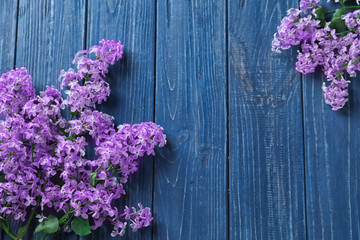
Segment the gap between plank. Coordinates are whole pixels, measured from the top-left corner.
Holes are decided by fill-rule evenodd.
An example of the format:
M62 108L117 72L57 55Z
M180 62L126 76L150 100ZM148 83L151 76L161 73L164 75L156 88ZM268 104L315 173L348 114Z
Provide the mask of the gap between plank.
M154 78L154 83L153 102L153 121L155 124L156 120L156 116L155 118L156 110L156 73L157 73L156 69L157 65L156 66L157 54L157 27L157 0L155 0L154 13L154 25L155 23L154 30ZM155 203L154 205L155 193L155 156L152 157L153 163L153 168L152 175L153 173L152 180L152 205L151 209L154 214L154 209ZM152 224L151 229L151 239L153 240L154 238L154 224Z
M226 212L227 213L226 220L227 239L229 240L230 238L230 168L229 163L230 165L229 152L230 147L229 130L230 129L229 122L229 100L230 102L229 95L229 39L228 35L229 23L228 18L229 20L228 13L229 13L228 8L228 0L226 0L225 5L225 37L226 65L225 63L226 71L226 198L227 202L226 207L227 207Z

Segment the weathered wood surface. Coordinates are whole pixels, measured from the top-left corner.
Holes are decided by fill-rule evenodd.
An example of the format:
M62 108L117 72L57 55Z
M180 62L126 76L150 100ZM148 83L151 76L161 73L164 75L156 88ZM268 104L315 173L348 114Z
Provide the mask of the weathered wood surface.
M360 153L358 149L360 133L359 85L354 78L351 85L350 101L345 109L334 113L323 101L321 91L322 77L318 74L301 77L294 69L296 52L290 50L277 55L271 52L272 35L287 9L299 5L297 0L286 1L202 0L181 1L177 0L132 1L110 0L63 0L13 0L0 2L0 69L2 73L14 67L26 66L33 77L38 93L47 85L59 86L58 77L60 70L69 68L74 55L77 51L95 44L103 38L121 40L125 47L124 59L110 69L108 78L112 91L109 101L101 106L101 110L114 116L116 124L154 121L163 126L168 137L168 146L158 150L155 158L144 159L139 172L133 176L125 197L118 207L137 205L138 201L153 208L154 222L152 226L137 233L127 232L123 239L351 239L360 239L358 174ZM72 234L63 234L57 239L110 240L111 226L105 226L86 237L78 238ZM14 222L11 227L15 232L20 225ZM1 239L11 239L3 235Z
M124 45L124 58L117 64L110 68L107 78L110 84L111 90L111 94L109 100L101 106L102 111L114 116L116 124L131 123L137 123L154 120L154 79L155 75L154 71L155 37L155 4L151 1L135 0L129 1L125 1L107 0L109 1L89 1L88 6L87 35L87 47L97 44L102 39L108 39L121 40ZM126 195L119 208L124 208L125 205L137 207L137 203L140 202L145 206L152 208L153 190L153 159L149 156L140 164L139 171L131 177L129 184L127 184ZM134 234L129 227L124 238L133 239L151 239L152 230L151 227L143 231ZM101 239L110 239L110 234L113 229L109 226L93 232L92 236L84 238L96 240Z
M15 54L16 35L17 11L17 1L0 1L0 13L1 17L0 28L0 36L1 34L0 43L0 66L1 74L8 70L12 69L14 64Z
M168 146L160 150L155 162L155 184L154 195L155 226L154 239L227 239L227 214L226 133L226 59L225 24L226 8L225 1L212 0L208 1L198 0L194 1L160 0L157 6L156 71L156 87L155 114L156 122L165 127L168 138Z
M357 78L351 80L349 101L345 108L334 113L329 106L323 101L321 87L323 82L326 81L322 74L316 74L303 76L304 131L306 170L306 187L308 226L308 239L360 239L360 215L359 175L360 167L359 163L360 157L359 143L360 135L360 86ZM335 6L328 4L324 7L329 10ZM324 0L323 4L327 4Z
M297 0L290 1L284 0L275 2L265 1L243 1L229 0L228 25L229 47L229 114L230 200L230 239L306 239L304 184L301 88L300 75L294 69L295 52L285 52L280 55L272 53L270 48L273 33L288 8L297 6Z

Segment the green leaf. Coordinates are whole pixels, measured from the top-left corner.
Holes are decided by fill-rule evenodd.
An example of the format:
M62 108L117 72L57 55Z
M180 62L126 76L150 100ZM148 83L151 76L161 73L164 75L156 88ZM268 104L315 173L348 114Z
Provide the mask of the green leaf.
M58 230L59 226L59 222L57 218L55 216L51 215L50 215L40 223L39 224L36 228L35 231L37 233L46 233L50 234L54 233Z
M5 177L5 174L1 174L0 177L0 182L3 183L7 181Z
M81 217L76 217L71 223L71 228L77 235L81 236L85 236L91 233L90 227L88 219L85 219Z
M96 186L96 180L97 172L91 172L89 176L91 185L94 187Z
M344 20L341 19L341 17L345 12L345 10L341 8L342 9L337 9L333 16L333 17L329 26L331 28L335 29L339 32L343 32L348 30L345 24Z
M22 238L26 235L29 225L24 225L26 226L23 226L19 229L17 233L17 237L18 239Z
M326 22L326 18L327 12L321 7L320 7L315 10L316 19L317 17L320 21L320 23L321 27L325 27Z
M320 7L316 9L315 12L317 18L321 19L325 19L327 12L321 7Z

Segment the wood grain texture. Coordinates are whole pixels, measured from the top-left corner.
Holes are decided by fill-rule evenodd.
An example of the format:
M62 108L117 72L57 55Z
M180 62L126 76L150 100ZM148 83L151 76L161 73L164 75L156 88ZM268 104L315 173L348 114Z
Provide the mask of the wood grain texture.
M164 149L160 149L155 160L154 219L156 225L154 231L153 239L227 239L227 233L226 144L227 140L226 129L226 48L225 40L226 32L225 24L226 14L225 1L209 0L180 1L176 0L157 0L157 39L156 74L156 122L164 127L168 138L168 144Z
M0 74L1 74L13 68L14 60L16 32L17 8L17 1L0 1L0 14L1 18L0 25L0 36L1 34L0 43Z
M70 67L75 67L71 64L74 57L78 50L83 50L85 18L85 0L78 0L74 1L70 0L58 1L53 0L49 1L43 0L20 0L18 26L18 35L16 59L16 66L21 67L23 66L27 68L32 76L38 92L44 89L46 85L52 85L59 87L58 77L62 69L66 70Z
M37 92L44 90L46 85L59 86L58 77L61 69L68 69L71 65L73 57L77 51L83 49L85 18L85 0L79 0L75 1L69 0L60 1L34 0L29 1L25 0L19 0L18 30L17 35L16 67L26 67L32 76ZM75 235L62 234L58 239L78 239ZM33 231L36 225L34 220L34 224L29 231ZM23 224L15 224L16 227Z
M360 96L359 98L360 87L358 81L352 81L350 89L350 100L345 108L336 112L332 111L330 106L325 104L322 94L321 86L323 81L327 81L319 74L304 77L304 96L306 168L307 209L308 223L308 229L309 239L360 239L359 224L360 203L359 190L359 176L360 170L358 161L360 157L359 147L360 131Z
M360 170L359 160L360 156L359 146L360 132L360 86L358 77L351 79L349 101L345 107L341 110L334 112L329 105L325 104L321 88L322 84L326 79L320 71L317 75L309 75L303 76L304 115L306 171L306 185L308 228L308 233L309 239L360 239L360 194L359 178ZM324 2L326 10L332 9L335 5Z
M17 1L0 1L0 20L1 18L0 27L0 75L12 69L13 69L15 55L16 33L17 9ZM4 233L0 229L0 236L2 240L4 239Z
M126 195L118 204L119 210L126 205L135 206L138 201L153 208L154 225L135 234L129 228L123 239L290 239L360 239L360 189L359 184L360 166L357 161L360 157L358 148L360 135L360 83L352 79L349 102L343 110L334 113L322 98L321 83L326 80L319 74L304 76L302 80L295 70L296 49L277 54L271 52L272 36L288 8L297 7L298 1L193 0L189 1L167 0L148 1L140 0L125 1L119 0L62 0L20 0L14 1L0 1L0 67L1 73L13 68L14 60L17 67L26 66L33 77L38 92L50 85L59 86L58 77L60 70L69 68L74 55L77 51L95 44L103 38L121 40L125 47L124 59L110 69L108 77L112 91L110 99L99 108L114 117L116 124L141 122L154 120L165 128L168 139L167 147L157 150L156 158L145 158L137 174L132 177ZM110 239L111 226L107 225L80 240ZM63 234L56 239L79 239L74 234ZM13 222L11 229L15 233L21 224ZM10 240L8 236L2 236L0 240ZM326 8L330 10L334 6L327 3ZM16 33L17 15L19 28Z
M228 6L229 76L229 111L230 205L230 239L272 239L277 240L306 239L303 154L302 112L300 75L296 73L294 67L296 52L287 51L279 55L271 52L271 46L272 36L281 20L285 15L288 8L297 6L297 0L288 1L284 0L276 1L251 1L229 0Z
M124 58L119 63L110 68L107 79L111 87L111 94L109 100L101 106L101 110L115 117L116 124L131 123L138 123L146 121L153 121L154 117L154 88L155 20L155 1L134 0L130 1L107 0L105 1L89 1L88 9L87 42L88 47L97 43L102 39L106 39L121 40L124 45ZM139 167L139 171L131 177L130 181L126 186L127 193L122 202L117 204L120 211L127 205L136 207L138 202L142 202L144 206L152 207L153 169L153 159L150 157L143 160ZM151 239L151 226L134 234L129 226L124 239ZM110 234L112 230L111 226L107 226L95 231L90 237L83 238L96 240L101 239L111 239Z

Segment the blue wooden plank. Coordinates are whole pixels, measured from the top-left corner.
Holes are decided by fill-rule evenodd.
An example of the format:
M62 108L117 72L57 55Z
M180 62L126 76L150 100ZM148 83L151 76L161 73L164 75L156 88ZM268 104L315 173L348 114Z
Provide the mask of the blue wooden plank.
M0 36L1 34L0 43L0 68L1 74L13 68L14 60L16 32L17 8L17 1L0 1L0 14L2 21L0 25Z
M0 1L0 19L2 19L0 26L0 73L1 74L13 68L14 62L16 34L17 9L17 1ZM3 240L3 236L4 232L0 231L0 239Z
M109 1L89 1L88 10L88 23L87 27L88 39L87 43L88 47L97 43L102 39L106 39L121 40L124 45L124 57L119 63L110 68L107 79L110 83L111 93L109 100L101 106L101 110L115 117L115 124L132 123L137 123L147 121L153 121L154 117L154 67L155 23L155 2L139 0L125 1L107 0ZM133 175L128 184L126 190L127 194L123 197L123 201L118 206L119 209L124 208L125 204L129 206L137 206L137 202L142 202L144 206L152 207L153 167L153 162L152 158L147 158L140 164L139 171ZM141 230L140 233L133 233L129 227L124 237L127 239L151 239L151 227ZM83 239L111 239L110 234L112 230L111 225L96 231L90 236Z
M59 1L33 0L29 1L25 0L20 0L18 21L18 27L16 59L16 66L19 67L23 66L27 68L32 76L35 85L38 92L44 89L46 85L50 85L59 86L58 77L61 69L68 69L71 65L72 60L75 53L83 48L85 21L85 0L72 1L72 0ZM78 238L74 235L69 236L65 234L57 238L76 239ZM34 225L29 230L33 231L36 224L34 221ZM16 223L14 227L20 226Z
M330 106L325 104L321 88L322 84L326 80L321 72L314 75L309 75L303 76L304 116L305 144L306 170L306 189L307 203L308 233L309 239L360 239L360 208L359 181L360 167L359 163L360 155L359 147L360 131L360 99L359 95L360 89L360 85L357 78L351 79L349 101L343 109L336 112L332 111ZM334 5L322 0L321 4L328 10L332 9Z
M46 85L53 85L57 88L60 84L57 80L62 69L66 70L70 67L74 67L72 63L75 53L83 48L85 11L85 0L81 0L73 1L69 0L61 1L34 1L20 0L18 36L17 47L16 64L17 68L22 66L27 67L34 80L36 86L37 92L44 89Z
M157 6L156 83L156 122L164 127L168 138L168 144L166 148L160 149L155 162L155 174L154 205L155 217L154 239L227 239L227 204L226 145L227 141L226 128L227 124L226 99L226 13L225 1L209 0L180 1L176 0L158 0Z
M359 223L359 204L360 200L358 183L360 170L358 161L360 158L359 145L360 131L360 99L357 94L360 90L359 84L356 80L352 81L350 89L350 99L345 108L337 112L333 112L330 106L326 105L323 99L321 87L323 81L327 81L319 74L304 77L304 95L306 170L307 210L309 239L360 239Z
M230 140L229 144L230 172L230 239L306 239L305 205L304 194L303 141L301 90L300 76L295 70L294 66L296 58L295 51L284 52L280 55L271 52L271 40L278 24L288 8L297 6L297 0L280 0L275 2L263 1L249 1L229 0L228 5L229 100L229 118Z

